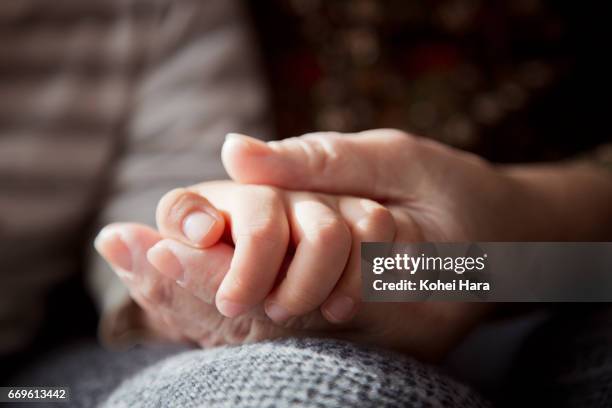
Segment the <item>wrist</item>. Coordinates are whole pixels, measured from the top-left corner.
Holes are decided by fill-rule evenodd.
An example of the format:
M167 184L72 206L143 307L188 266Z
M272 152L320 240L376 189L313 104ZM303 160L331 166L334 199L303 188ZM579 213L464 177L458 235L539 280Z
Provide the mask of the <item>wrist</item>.
M524 226L522 239L526 241L606 241L612 239L612 177L603 170L585 165L529 165L504 167L500 170L508 177L515 193L515 202L519 203L516 210L519 214L519 220Z

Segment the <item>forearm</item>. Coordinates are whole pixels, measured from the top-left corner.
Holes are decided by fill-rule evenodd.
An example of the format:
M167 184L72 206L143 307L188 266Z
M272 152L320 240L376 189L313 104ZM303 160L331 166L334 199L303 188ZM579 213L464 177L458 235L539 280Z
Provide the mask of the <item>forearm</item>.
M502 171L516 183L520 192L517 201L517 207L530 230L526 237L535 241L612 241L612 173L602 168L586 164L571 164L534 165L521 165L504 167Z

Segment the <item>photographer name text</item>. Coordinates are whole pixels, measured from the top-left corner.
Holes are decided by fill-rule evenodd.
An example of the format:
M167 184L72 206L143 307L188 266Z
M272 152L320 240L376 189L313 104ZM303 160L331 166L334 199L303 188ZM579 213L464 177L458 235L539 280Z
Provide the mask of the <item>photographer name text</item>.
M397 282L388 282L378 279L373 281L373 289L376 291L483 291L485 292L491 289L490 283L484 282L472 281L468 279L456 279L451 281L431 280L424 279L417 281L408 280L404 279Z

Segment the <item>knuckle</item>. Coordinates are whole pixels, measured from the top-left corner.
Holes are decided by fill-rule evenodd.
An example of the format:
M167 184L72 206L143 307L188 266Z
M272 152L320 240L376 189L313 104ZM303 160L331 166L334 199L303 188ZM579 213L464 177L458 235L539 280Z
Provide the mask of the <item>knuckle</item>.
M264 186L248 186L247 197L257 197L257 203L258 209L254 212L258 215L253 216L249 219L243 219L241 223L237 222L234 238L239 239L248 243L257 242L273 245L281 245L287 240L288 234L288 226L286 220L282 217L278 217L278 214L282 212L284 208L282 198L282 194L278 189Z
M390 235L394 236L396 229L396 223L391 211L384 206L370 200L364 203L366 208L367 214L365 218L357 224L358 226L366 231L371 231L378 237L386 237Z
M178 197L188 192L188 190L184 188L175 188L165 193L160 200L157 207L166 205L166 206L174 204Z
M311 237L315 243L328 246L329 245L350 246L351 238L351 234L349 229L345 223L339 218L331 218L327 220L322 220L316 223L314 227L315 231L311 233Z
M176 205L179 200L188 191L183 188L176 188L164 194L157 204L156 212L156 216L158 223L165 221L168 216L169 216L172 209Z
M219 329L223 334L225 339L228 344L240 344L244 342L251 335L254 330L254 326L255 320L250 317L241 316L237 318L225 321L226 323Z
M309 312L316 309L320 304L321 298L320 300L321 295L313 289L299 285L300 286L289 287L283 300L279 302L294 316L298 316Z
M257 185L248 185L243 187L245 192L249 195L255 196L265 202L270 203L278 203L282 201L282 195L279 189L274 187L269 186Z
M213 333L209 332L205 332L200 334L197 338L197 343L200 347L205 349L208 348L212 348L218 346L216 342L216 337Z
M380 135L381 139L390 149L395 150L397 149L403 152L415 154L415 150L419 149L420 145L419 138L413 135L398 129L381 129Z
M342 154L342 138L339 133L331 132L313 134L308 137L298 139L298 144L306 158L308 167L317 173L323 175L333 173L334 169L341 165L344 155Z
M237 240L243 241L247 244L264 245L267 247L273 247L283 245L286 239L287 234L282 224L271 219L262 219L245 225L237 235Z
M148 287L143 294L147 300L154 304L158 306L167 308L172 306L173 300L173 292L171 286L164 281L165 280L160 280L153 284Z
M290 330L290 333L298 333L304 330L316 330L321 328L320 314L315 312L316 308L311 312L301 314L293 317L286 322L284 326L286 329Z
M200 207L205 199L196 193L184 188L177 188L166 193L159 201L156 212L156 221L158 226L165 231L173 231L178 228L182 220L188 213L196 208Z

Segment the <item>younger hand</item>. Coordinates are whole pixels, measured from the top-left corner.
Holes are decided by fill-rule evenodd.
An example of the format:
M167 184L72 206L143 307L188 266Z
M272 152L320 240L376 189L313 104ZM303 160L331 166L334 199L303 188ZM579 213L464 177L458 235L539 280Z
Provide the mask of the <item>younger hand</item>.
M266 313L276 324L284 324L290 319L304 316L319 309L328 321L338 323L350 320L357 311L361 296L360 273L360 242L365 241L394 241L396 230L396 224L390 212L383 206L369 199L316 193L288 191L272 187L243 185L232 182L208 182L185 189L172 190L160 201L157 214L158 226L162 236L169 238L158 242L148 253L148 259L163 273L176 280L203 300L210 302L214 298L218 310L229 319L243 314L262 304ZM208 264L204 251L198 252L193 248L204 248L218 232L209 232L216 226L194 226L193 219L206 219L227 225L226 241L216 245L233 245L229 269L214 282L204 278L202 267ZM177 253L201 254L201 262L192 262L188 265Z

